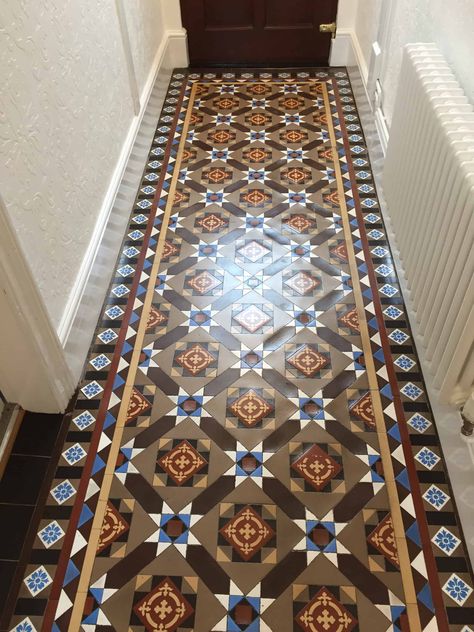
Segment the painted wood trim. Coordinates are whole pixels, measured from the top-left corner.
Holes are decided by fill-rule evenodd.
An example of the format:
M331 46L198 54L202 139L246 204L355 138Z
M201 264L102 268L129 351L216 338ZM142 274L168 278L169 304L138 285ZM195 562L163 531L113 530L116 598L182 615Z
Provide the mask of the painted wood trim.
M0 387L8 401L18 403L25 409L43 412L63 412L67 405L74 391L75 381L66 362L63 349L27 262L27 257L21 248L17 236L2 198L0 197L0 375Z

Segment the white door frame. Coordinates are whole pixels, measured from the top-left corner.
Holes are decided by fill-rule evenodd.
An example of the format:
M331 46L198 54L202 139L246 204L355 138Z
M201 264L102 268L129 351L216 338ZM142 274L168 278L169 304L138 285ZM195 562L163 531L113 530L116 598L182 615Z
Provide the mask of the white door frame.
M8 402L17 403L27 410L56 413L64 411L75 389L75 381L65 359L63 348L52 324L41 296L36 286L25 254L21 249L3 200L0 195L0 387Z
M390 45L393 29L393 25L395 14L396 0L382 0L378 30L377 41L373 43L367 85L367 90L374 115L377 129L384 154L388 143L389 131L383 109L383 100L382 81L385 74L388 61L388 52Z

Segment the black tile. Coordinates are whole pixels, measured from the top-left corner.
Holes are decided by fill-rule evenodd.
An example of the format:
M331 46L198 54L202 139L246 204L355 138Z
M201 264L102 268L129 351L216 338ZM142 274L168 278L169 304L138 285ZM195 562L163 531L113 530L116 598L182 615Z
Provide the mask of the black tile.
M27 412L25 415L15 441L12 451L13 454L20 454L42 456L50 456L52 452L57 439L63 416L50 414L31 413Z
M17 566L17 562L11 561L0 561L0 604L6 604L7 599L11 586L13 579Z
M0 503L22 504L29 505L36 505L38 497L49 462L49 459L44 457L28 456L12 454L8 462L2 479L0 482Z
M34 506L20 505L5 505L0 505L0 560L19 560L20 556L34 510Z
M42 616L44 613L48 602L47 599L41 599L30 597L32 598L19 598L17 602L15 610L15 614L22 616Z

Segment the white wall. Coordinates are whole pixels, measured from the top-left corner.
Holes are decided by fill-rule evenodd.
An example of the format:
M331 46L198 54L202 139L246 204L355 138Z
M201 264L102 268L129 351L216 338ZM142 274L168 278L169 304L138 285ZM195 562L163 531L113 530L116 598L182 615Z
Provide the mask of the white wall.
M365 62L366 69L369 70L372 51L372 43L377 40L379 22L381 9L383 0L359 0L354 3L356 10L356 16L354 28L357 35L362 55Z
M472 66L474 39L474 3L470 0L451 0L448 4L443 0L396 0L390 44L387 54L388 61L382 81L384 96L384 113L389 123L392 117L401 60L401 49L404 44L416 42L436 42L445 56L471 101L474 102L474 74Z
M59 324L94 229L95 224L133 114L133 110L114 0L81 0L64 0L58 2L3 0L0 9L2 34L0 51L2 116L0 120L0 173L1 191L21 244L53 323Z
M63 410L76 385L90 343L131 208L142 165L130 167L119 197L115 200L157 73L161 84L154 92L153 112L162 100L169 76L168 68L186 64L185 32L171 26L179 17L179 6L168 12L168 0L21 0L1 0L0 11L0 295L5 304L0 312L0 389L12 400L31 410L54 413ZM3 321L11 315L8 332Z
M127 61L115 0L63 0L56 4L43 0L3 0L0 6L0 64L2 75L0 86L1 109L0 128L0 190L18 237L54 326L58 329L94 234L96 223L104 220L103 204L137 109L127 67ZM164 34L160 0L136 0L124 3L137 92L142 94Z
M355 24L358 0L339 0L338 7L337 22L338 30L350 29L354 28L354 24Z
M161 0L163 7L163 16L165 27L170 30L178 31L182 29L182 24L180 4L180 0Z
M474 102L474 74L472 70L472 56L474 36L474 3L470 0L451 0L448 5L444 0L341 0L340 7L344 17L344 28L353 29L358 47L362 55L362 63L366 68L370 68L372 43L377 39L380 15L384 5L392 4L392 11L387 50L383 51L384 59L381 80L383 92L383 110L389 125L392 117L401 63L402 49L405 44L419 42L436 42L446 57L470 99ZM346 20L346 16L353 19L352 25Z
M127 24L134 69L139 94L142 95L159 46L163 39L165 28L161 11L160 0L124 0L123 5ZM165 0L161 0L164 5Z

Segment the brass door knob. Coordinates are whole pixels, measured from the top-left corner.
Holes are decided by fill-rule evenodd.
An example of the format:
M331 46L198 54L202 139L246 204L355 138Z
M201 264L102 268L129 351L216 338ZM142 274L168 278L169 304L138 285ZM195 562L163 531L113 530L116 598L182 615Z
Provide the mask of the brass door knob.
M329 23L321 24L319 25L319 29L321 33L331 33L333 40L336 36L337 27L336 22L331 22L333 23Z

